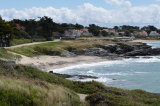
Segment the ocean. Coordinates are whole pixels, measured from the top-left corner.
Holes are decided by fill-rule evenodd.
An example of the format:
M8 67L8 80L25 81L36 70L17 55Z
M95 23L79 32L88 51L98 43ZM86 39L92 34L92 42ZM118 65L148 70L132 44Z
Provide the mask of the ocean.
M134 58L119 60L111 61L107 61L95 63L83 64L71 66L63 68L57 69L52 70L53 72L62 74L79 75L87 75L96 76L100 78L94 80L102 83L107 86L109 86L126 89L132 90L135 89L140 89L144 90L148 92L156 93L160 93L160 56L153 56L150 58L145 58L145 56L141 56L140 58ZM147 44L152 46L152 48L160 48L160 42L150 42L152 43L147 43ZM70 78L70 80L88 81L92 81L94 79L77 79L76 77L74 78Z

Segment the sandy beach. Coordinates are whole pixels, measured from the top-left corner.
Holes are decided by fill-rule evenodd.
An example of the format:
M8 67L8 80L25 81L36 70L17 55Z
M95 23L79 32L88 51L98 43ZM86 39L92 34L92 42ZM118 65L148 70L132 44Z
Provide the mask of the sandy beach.
M36 67L41 70L43 71L47 71L47 70L59 68L66 67L72 65L87 63L99 62L103 61L107 61L107 59L102 59L101 57L93 56L81 56L66 58L67 57L53 56L46 56L32 57L34 58L28 57L21 55L22 57L22 59L15 61L19 64L28 65L35 67Z

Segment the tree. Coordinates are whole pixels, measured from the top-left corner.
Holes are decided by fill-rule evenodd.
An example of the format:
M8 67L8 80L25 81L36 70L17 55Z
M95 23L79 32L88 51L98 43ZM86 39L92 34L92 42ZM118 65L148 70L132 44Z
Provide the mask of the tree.
M99 36L100 32L99 30L95 30L93 33L94 36Z
M130 36L130 31L126 30L124 31L126 35L126 36Z
M114 26L114 28L117 32L118 29L118 26Z
M14 29L11 27L9 23L4 21L5 20L2 20L1 16L0 19L0 43L4 42L9 45L7 46L10 46L10 41L13 39L12 34L13 32L14 34Z
M102 31L101 33L102 37L103 35L104 37L109 35L108 32L104 31Z

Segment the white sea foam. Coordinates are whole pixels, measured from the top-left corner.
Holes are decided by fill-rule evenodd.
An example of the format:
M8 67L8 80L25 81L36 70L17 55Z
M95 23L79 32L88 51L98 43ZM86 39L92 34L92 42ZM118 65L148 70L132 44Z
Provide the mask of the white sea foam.
M97 67L100 66L104 66L108 67L112 65L119 64L123 64L123 60L117 60L115 61L108 61L102 62L92 63L86 64L82 64L71 66L66 67L57 69L48 70L47 72L52 71L55 73L59 73L64 72L67 70L76 69L87 68L97 66Z
M134 73L143 74L148 74L150 72L136 72Z
M99 76L104 75L110 75L115 76L116 75L123 76L132 75L134 74L129 73L131 74L127 73L123 73L120 72L116 73L112 73L102 74L98 73Z
M113 79L100 77L101 78L95 79L88 78L82 79L78 79L80 78L76 76L72 78L67 78L67 79L75 81L80 81L84 82L88 81L92 81L92 80L100 82L110 82L115 81Z

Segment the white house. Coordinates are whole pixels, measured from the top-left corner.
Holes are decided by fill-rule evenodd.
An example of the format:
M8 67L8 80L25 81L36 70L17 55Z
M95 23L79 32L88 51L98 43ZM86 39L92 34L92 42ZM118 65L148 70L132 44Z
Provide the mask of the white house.
M73 29L68 29L70 30L66 30L65 33L65 37L74 38L79 38L81 34L81 33L76 31Z
M156 32L158 31L151 31L149 35L150 36L159 36L160 34L158 33Z

